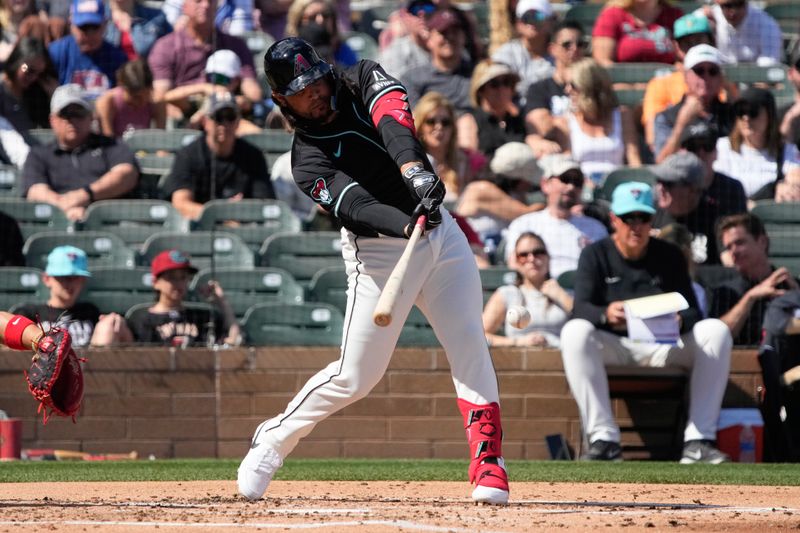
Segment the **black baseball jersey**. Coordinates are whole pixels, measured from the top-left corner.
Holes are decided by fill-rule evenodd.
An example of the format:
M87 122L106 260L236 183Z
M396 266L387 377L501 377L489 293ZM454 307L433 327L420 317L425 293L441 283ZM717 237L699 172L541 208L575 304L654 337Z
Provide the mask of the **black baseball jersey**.
M425 153L415 136L415 132L388 115L379 118L378 127L374 125L372 114L383 96L400 90L404 96L407 92L400 82L386 73L377 63L364 60L344 71L338 71L333 94L334 106L339 111L334 120L326 125L297 119L292 155L293 176L299 187L318 204L338 218L345 227L358 235L375 236L379 234L401 237L418 200L407 187L399 169L403 164L413 161L422 161L428 170L432 169Z

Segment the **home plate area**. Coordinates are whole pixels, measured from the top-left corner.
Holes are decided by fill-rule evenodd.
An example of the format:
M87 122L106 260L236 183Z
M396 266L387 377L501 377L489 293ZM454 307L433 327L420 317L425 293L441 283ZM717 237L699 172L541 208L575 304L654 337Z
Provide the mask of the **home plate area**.
M470 501L468 484L451 482L323 482L273 481L265 499L251 503L238 498L234 481L198 481L184 482L7 483L0 485L0 532L39 531L85 532L150 531L166 532L194 530L209 531L292 530L382 532L412 531L425 532L516 532L562 528L579 531L626 527L626 531L677 529L696 531L800 530L800 487L567 483L512 483L512 502L507 507L477 506Z

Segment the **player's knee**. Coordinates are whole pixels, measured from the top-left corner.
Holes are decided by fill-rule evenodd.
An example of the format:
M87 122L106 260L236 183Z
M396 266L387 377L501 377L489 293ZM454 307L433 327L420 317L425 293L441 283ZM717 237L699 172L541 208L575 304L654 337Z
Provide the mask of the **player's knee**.
M560 336L562 350L568 350L571 348L580 348L590 341L596 329L592 323L584 319L571 319L562 328Z
M726 359L730 357L733 342L730 330L726 324L719 319L711 318L700 321L696 323L693 329L693 333L696 343L700 346L704 348L704 352L713 357L720 359Z

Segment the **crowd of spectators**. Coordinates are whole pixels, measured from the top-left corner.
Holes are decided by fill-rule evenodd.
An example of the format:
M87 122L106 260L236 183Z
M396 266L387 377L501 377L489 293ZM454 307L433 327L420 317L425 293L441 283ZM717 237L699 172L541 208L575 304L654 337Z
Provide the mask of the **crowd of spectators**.
M771 300L799 287L793 272L770 262L768 230L750 210L760 201L800 202L800 49L787 49L777 22L749 0L716 0L689 13L667 0L608 0L591 28L569 19L549 0L508 1L494 35L479 35L474 14L449 0L400 0L376 43L380 63L406 86L418 137L447 189L446 203L466 232L480 267L504 266L517 274L517 283L499 288L487 303L483 319L491 344L562 347L572 392L603 407L584 419L595 459L617 459L618 431L607 409L594 364L642 359L641 353L622 342L626 325L619 301L643 293L636 287L609 287L619 271L598 277L612 262L660 290L669 288L651 264L669 268L673 286L690 302L690 313L681 315L686 348L659 358L662 364L699 365L718 382L726 376L728 344L758 344L762 318ZM199 135L176 153L159 191L187 221L196 221L208 200L285 199L306 224L323 215L293 186L287 153L269 165L262 151L242 137L270 128L292 130L259 82L258 61L245 39L254 32L306 38L339 69L350 67L360 59L346 37L352 26L349 2L330 0L166 0L160 9L136 0L64 0L45 4L22 0L0 7L0 161L19 169L19 193L28 200L56 205L72 221L81 222L93 201L130 197L140 183L140 166L125 140L136 129L193 128ZM242 339L219 285L203 296L220 308L219 316L196 316L181 306L194 266L176 249L152 263L156 303L134 323L75 303L89 273L82 250L59 247L52 251L43 279L51 294L45 305L26 310L52 320L72 315L79 343L105 345L132 340L176 344L207 343L207 332L187 325L216 322L217 338L234 344ZM708 453L710 418L719 390L694 391L687 441L693 450ZM726 68L747 64L785 68L785 80L764 79L745 85L726 80ZM614 82L612 74L621 63L662 63L664 73L629 86ZM506 309L525 304L534 320L528 329L515 331L503 322ZM603 187L622 171L634 173L637 186L618 193ZM571 271L579 272L574 294L555 280ZM55 140L42 145L30 131L51 128ZM721 281L703 273L725 266L736 274ZM639 210L614 209L624 191ZM622 90L640 90L639 102L621 101ZM599 339L607 348L596 353L584 350ZM4 250L3 257L20 257L16 250ZM649 207L633 191L653 199Z

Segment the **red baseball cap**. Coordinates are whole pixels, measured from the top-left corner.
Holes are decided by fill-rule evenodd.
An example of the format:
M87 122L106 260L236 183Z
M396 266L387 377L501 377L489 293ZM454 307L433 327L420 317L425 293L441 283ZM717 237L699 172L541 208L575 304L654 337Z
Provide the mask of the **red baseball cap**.
M154 279L165 272L171 270L185 269L194 274L199 270L191 265L189 257L181 251L176 249L162 251L154 258L151 264L151 273Z

